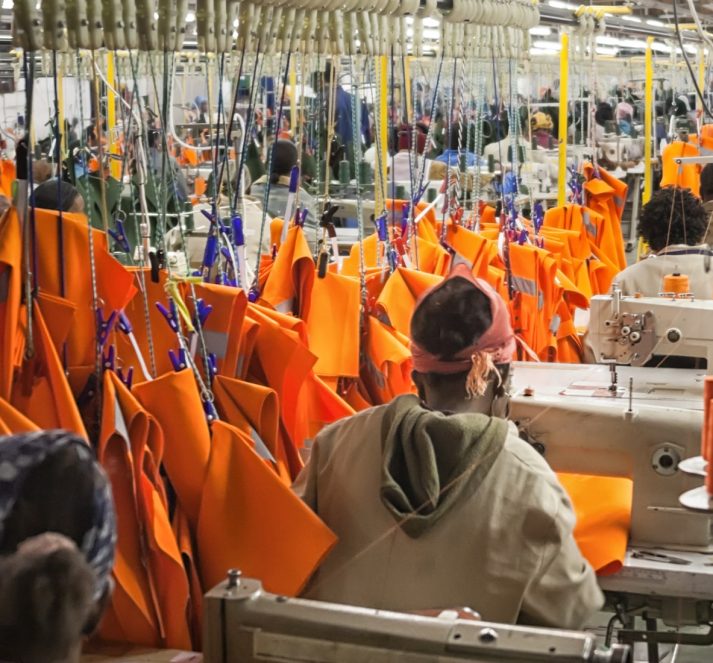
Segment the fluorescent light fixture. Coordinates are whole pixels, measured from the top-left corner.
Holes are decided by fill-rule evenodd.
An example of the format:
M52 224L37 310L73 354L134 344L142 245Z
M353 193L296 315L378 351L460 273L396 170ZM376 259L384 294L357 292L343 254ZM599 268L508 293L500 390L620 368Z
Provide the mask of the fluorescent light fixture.
M233 25L234 28L237 28L239 24L239 20L236 18L235 18L232 25Z
M559 0L549 0L547 4L552 7L558 9L562 9L574 11L578 9L577 5L566 2Z
M2 0L2 8L5 9L12 9L13 7L13 0Z
M666 25L664 22L652 19L647 19L645 24L655 27L666 27Z
M630 15L624 15L620 17L622 20L634 23L642 23L642 19L636 16Z
M561 43L552 41L539 40L532 43L532 47L539 49L546 50L551 53L556 52L561 50Z
M647 44L644 40L630 39L624 39L619 41L618 45L626 48L633 49L646 49Z
M159 19L159 15L158 12L154 12L153 15L154 20L158 20Z
M406 33L407 37L413 37L413 29L409 27L409 28L406 29Z
M537 26L529 29L529 34L535 36L551 36L552 32L551 28L547 26Z
M440 21L436 19L428 17L423 19L423 26L425 27L438 28L440 25Z
M614 56L619 53L619 49L615 47L609 46L597 46L596 49L596 54L603 56Z
M654 41L651 46L652 50L660 52L668 53L672 53L672 48L666 44L661 42Z
M185 19L187 23L191 23L196 21L196 17L194 13L189 11L186 15Z
M436 40L440 38L440 30L431 28L427 29L424 29L422 33L424 38Z
M556 53L556 51L532 47L528 50L531 56L554 56Z
M610 46L616 46L620 44L620 40L614 37L606 35L601 35L596 38L597 45L598 44Z

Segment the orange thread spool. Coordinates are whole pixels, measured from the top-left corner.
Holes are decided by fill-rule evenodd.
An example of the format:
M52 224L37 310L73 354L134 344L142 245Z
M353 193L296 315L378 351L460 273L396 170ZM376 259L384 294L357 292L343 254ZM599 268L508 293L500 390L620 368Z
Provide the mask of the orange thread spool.
M689 276L676 273L664 276L663 291L667 293L682 294L690 292Z

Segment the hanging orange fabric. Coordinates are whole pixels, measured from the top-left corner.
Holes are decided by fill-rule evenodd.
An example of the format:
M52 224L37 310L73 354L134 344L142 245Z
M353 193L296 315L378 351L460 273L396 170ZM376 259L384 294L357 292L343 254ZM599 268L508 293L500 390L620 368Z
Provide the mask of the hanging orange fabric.
M116 586L112 600L114 620L121 628L120 634L102 630L102 638L143 645L185 649L191 647L187 618L189 587L182 560L168 517L165 493L159 473L164 444L163 432L154 418L148 415L111 370L104 373L102 427L97 457L107 470L115 498L118 531L117 556L114 573Z
M396 330L386 325L372 316L367 316L367 333L365 341L365 360L361 374L362 380L370 401L376 405L390 402L396 396L413 391L411 376L412 362L407 337Z
M203 596L205 591L201 583L190 525L182 509L177 505L174 512L173 527L174 534L181 556L188 580L190 595L190 601L188 611L188 620L194 651L201 651L202 637Z
M319 377L311 372L307 377L304 388L306 393L304 397L307 419L307 438L312 439L327 425L341 419L355 414L355 410L338 394L333 390Z
M39 427L6 401L0 398L0 435L10 435L25 432L39 431Z
M205 586L210 587L224 579L227 568L239 568L246 576L259 578L267 591L292 596L297 594L336 541L336 537L302 501L279 478L254 451L250 441L240 430L221 421L212 423L212 447L201 508L198 535L200 565Z
M20 330L20 319L22 284L21 266L22 246L21 225L15 208L11 207L0 220L0 398L9 400L11 396L14 370L19 364L24 348L24 337Z
M291 476L288 459L279 434L279 404L276 392L267 387L221 376L217 376L213 386L216 407L222 420L239 429L254 441L254 436L257 435L273 459L268 459L254 446L263 459L270 465L287 485L291 485Z
M358 280L329 272L324 277L315 279L312 294L312 304L306 319L310 350L316 355L317 360L314 366L315 373L321 376L336 377L357 377L359 373L359 350L360 288Z
M196 297L203 300L206 305L212 306L212 310L202 328L207 352L216 354L218 372L222 374L232 376L236 374L240 352L241 331L247 305L247 297L242 289L228 286L204 283L194 286ZM195 308L193 302L189 299L192 312Z
M44 292L40 292L37 297L37 301L43 314L44 319L47 325L50 336L57 351L61 356L63 350L63 346L69 334L75 318L76 310L76 306L70 301L64 298L55 296Z
M674 141L665 147L661 154L662 172L661 187L672 186L690 189L695 196L700 196L700 176L701 168L700 164L676 164L675 159L681 157L696 157L701 155L699 149L691 143L679 141Z
M16 179L16 167L14 161L7 159L2 159L0 162L0 192L12 201L13 195L13 184Z
M633 493L633 482L630 478L594 476L563 473L558 473L558 478L572 500L577 520L574 532L574 536L583 555L599 575L609 575L621 570L625 558L630 528Z
M408 335L410 331L410 322L417 301L425 291L433 287L442 281L442 277L419 271L399 267L388 279L377 301L377 315L381 321L397 330L402 334Z
M480 234L474 232L456 224L449 224L446 231L446 243L456 251L455 262L465 262L476 276L486 279L488 266L497 254L497 243Z
M285 243L279 251L268 276L261 294L261 299L280 312L292 312L304 320L309 313L310 299L315 273L315 266L312 254L302 229L298 226L293 226L288 231Z
M63 429L74 432L88 440L87 433L72 393L59 357L39 306L36 301L33 308L34 356L24 362L15 377L11 400L11 404L42 429Z
M207 467L210 448L210 435L194 375L188 368L178 372L170 372L152 381L139 384L134 387L133 392L137 400L159 422L165 437L165 446L163 462L178 499L192 526L196 525L200 508L201 495L203 490L203 478Z

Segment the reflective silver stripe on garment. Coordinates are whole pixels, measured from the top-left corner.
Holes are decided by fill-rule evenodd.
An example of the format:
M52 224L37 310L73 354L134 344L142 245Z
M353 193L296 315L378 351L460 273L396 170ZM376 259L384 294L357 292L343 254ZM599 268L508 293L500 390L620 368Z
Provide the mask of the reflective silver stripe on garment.
M597 236L597 229L595 225L591 222L591 218L588 212L584 211L583 214L583 222L589 234L596 238Z
M262 458L271 462L276 463L276 460L269 450L264 442L260 437L256 430L251 427L250 430L250 436L253 441L255 445L255 450L258 455Z
M552 317L551 323L549 329L553 334L557 334L558 331L561 323L561 317L556 314Z
M203 330L203 335L205 340L206 348L209 353L214 353L218 359L224 358L226 353L228 341L228 335L221 332L207 330Z
M281 313L288 314L292 312L294 298L290 298L279 303L275 306L275 310Z
M625 203L625 199L623 199L619 196L615 196L614 199L615 205L618 207L624 207Z
M528 294L533 296L537 294L537 290L536 281L522 277L511 276L510 283L514 289L524 294Z
M544 307L544 293L540 289L537 294L538 296L538 310L542 310Z

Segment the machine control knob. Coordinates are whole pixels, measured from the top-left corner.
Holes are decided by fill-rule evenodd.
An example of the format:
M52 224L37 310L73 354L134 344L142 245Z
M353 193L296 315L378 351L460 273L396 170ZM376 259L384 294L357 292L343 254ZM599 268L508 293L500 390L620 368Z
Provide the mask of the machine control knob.
M631 327L627 325L628 326L623 326L621 329L621 335L624 336L629 336L632 332Z
M641 333L638 331L632 331L629 336L631 343L638 343L641 339Z
M676 328L672 328L667 330L666 335L667 340L671 343L678 343L682 337L682 332Z
M653 469L659 474L665 476L673 475L677 472L679 463L681 459L680 454L677 449L667 445L662 445L654 451L651 461Z
M480 631L478 637L479 641L484 644L490 644L496 642L498 638L498 632L491 628L485 628Z

